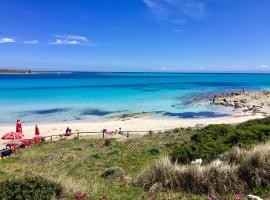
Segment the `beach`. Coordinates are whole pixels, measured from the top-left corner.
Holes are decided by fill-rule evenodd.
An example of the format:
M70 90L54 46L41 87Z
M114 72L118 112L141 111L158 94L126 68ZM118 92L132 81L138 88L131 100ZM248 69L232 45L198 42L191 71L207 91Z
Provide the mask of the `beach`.
M124 131L143 131L141 132L137 132L132 134L139 135L147 134L148 131L164 131L176 128L199 127L205 126L211 124L235 124L243 122L249 120L254 119L263 118L264 116L260 114L254 115L243 115L231 116L216 118L183 119L175 118L157 118L149 117L133 118L126 120L117 119L105 120L98 122L76 122L56 123L38 124L42 136L59 135L64 134L67 127L70 127L74 133L79 132L100 132L100 134L94 133L84 134L84 136L93 136L102 135L101 133L103 129L107 129L109 131L113 131L120 128ZM33 138L35 135L35 123L24 123L23 126L23 130L24 138ZM15 131L15 124L13 125L1 125L0 135L10 131ZM7 141L1 141L2 146Z
M142 131L135 134L145 134L149 131L164 131L175 128L200 127L212 124L220 124L227 123L234 124L257 118L261 118L270 114L269 92L263 92L269 90L270 86L269 80L270 74L211 74L175 73L68 73L66 74L26 74L0 75L0 103L1 107L0 124L0 135L15 130L15 123L17 119L21 119L23 123L23 131L25 138L33 138L35 125L38 124L42 136L46 136L64 134L67 127L71 128L73 132L97 132L100 136L103 129L113 131L120 128L124 131ZM246 87L246 93L241 92L242 86Z

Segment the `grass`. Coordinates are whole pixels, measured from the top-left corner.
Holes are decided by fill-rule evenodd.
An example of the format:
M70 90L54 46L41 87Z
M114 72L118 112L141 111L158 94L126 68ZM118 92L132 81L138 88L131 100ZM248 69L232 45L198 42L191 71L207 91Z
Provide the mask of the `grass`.
M161 134L154 134L151 136L147 135L142 138L133 139L126 141L109 140L109 145L107 140L95 139L67 140L52 142L46 142L21 151L14 157L0 160L0 168L1 174L0 179L4 180L9 177L20 177L30 172L36 175L61 183L64 189L66 199L72 199L75 193L80 191L87 192L92 199L144 199L148 198L148 192L133 183L139 173L149 162L153 162L163 153L169 153L175 144L175 140L184 141L188 134L184 132ZM108 169L116 169L122 176L122 171L117 169L124 169L124 176L119 178L108 178L100 176Z
M248 149L233 149L225 155L223 156L223 160L215 160L205 165L200 166L198 165L181 165L172 162L170 158L166 157L161 158L142 172L137 178L137 183L149 191L158 184L165 190L180 191L185 193L202 194L220 197L230 193L233 194L246 193L254 193L270 197L270 190L270 143L268 142L264 144L260 144Z
M23 177L30 172L33 174L61 184L63 188L63 195L62 199L74 199L76 193L88 194L86 198L91 199L110 199L114 200L123 199L127 200L140 199L199 199L207 199L208 193L226 193L224 199L234 199L230 197L236 193L235 187L241 190L244 185L236 186L239 182L247 182L254 194L267 195L266 191L268 176L268 167L264 168L260 173L256 174L262 178L258 181L254 181L253 175L256 170L256 164L253 171L247 171L254 164L253 159L250 160L246 159L241 168L238 166L246 155L242 149L235 148L231 150L235 145L242 147L249 147L261 141L267 141L270 128L270 117L262 120L257 120L236 126L227 125L225 129L222 125L213 125L199 130L185 129L176 129L172 132L158 133L159 134L152 133L139 138L132 139L124 141L117 141L113 139L106 140L98 139L65 140L53 142L46 142L21 151L16 156L6 159L0 160L0 182L10 178ZM200 158L196 156L204 155L203 160L212 164L203 166L204 173L209 175L208 181L214 183L209 186L205 186L205 179L200 176L200 169L194 166L190 167L171 164L170 161L173 156L173 152L181 146L183 155L187 155L188 159ZM159 158L165 156L169 157L163 165L155 175L152 181L143 181L143 184L138 184L137 177L145 172L149 172L148 165L153 166ZM155 183L153 182L165 182L164 190L157 194L153 194L147 190ZM212 160L219 157L223 153L221 159L224 164L220 169L216 168ZM241 129L241 133L237 139L237 143L227 142L229 138L235 138L235 130ZM174 183L170 184L172 178L178 177L175 172L179 173L178 168L185 175L177 180L179 184ZM106 171L110 173L115 171L119 172L120 176L107 177L101 176ZM263 157L258 157L256 160L264 166L269 162L264 162L267 157L265 153ZM216 185L222 183L227 183L231 183L226 189ZM198 185L191 190L189 185L191 182ZM162 170L167 167L170 169L170 174ZM222 144L220 152L216 150L219 144ZM249 175L240 175L240 171ZM196 146L195 151L191 151L194 145ZM143 175L151 177L151 173ZM244 181L243 177L251 177ZM232 162L235 166L231 168ZM191 152L192 157L188 157ZM235 179L230 179L233 175ZM189 176L192 171L193 175ZM182 180L190 180L186 182ZM209 138L210 143L207 142Z

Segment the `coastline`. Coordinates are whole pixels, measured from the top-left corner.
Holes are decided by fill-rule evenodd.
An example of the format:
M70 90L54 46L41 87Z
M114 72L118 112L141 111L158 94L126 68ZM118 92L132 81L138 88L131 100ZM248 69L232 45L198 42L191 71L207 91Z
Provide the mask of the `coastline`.
M189 119L166 117L159 118L157 117L147 117L131 118L127 120L115 119L105 120L93 122L73 122L51 123L38 124L42 136L58 135L65 133L66 128L69 127L71 128L73 132L100 132L104 129L111 131L115 130L121 127L123 131L165 131L169 129L180 128L194 127L198 126L200 127L212 124L236 124L250 120L255 119L263 118L265 116L260 114L254 115L235 115L223 117L211 118L199 118ZM23 132L25 138L30 138L34 137L35 127L35 123L23 123ZM13 125L0 125L0 136L7 132L15 130L15 124ZM147 133L142 133L138 132L136 135L142 135ZM89 136L95 136L98 134L89 134ZM8 141L1 141L2 145Z

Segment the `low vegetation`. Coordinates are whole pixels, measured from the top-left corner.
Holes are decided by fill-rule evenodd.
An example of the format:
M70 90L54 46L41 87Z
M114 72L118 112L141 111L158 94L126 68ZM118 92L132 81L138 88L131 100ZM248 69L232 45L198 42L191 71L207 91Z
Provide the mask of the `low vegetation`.
M197 165L180 165L171 162L171 160L167 157L161 158L154 164L140 174L137 179L137 182L147 190L151 191L151 187L155 186L158 182L163 188L175 191L180 191L188 193L190 192L196 194L210 194L214 196L221 196L229 193L236 194L241 192L245 192L247 193L252 192L258 188L265 189L266 192L269 188L270 182L270 143L258 145L248 150L239 149L240 152L233 156L233 161L230 157L237 151L233 150L227 154L230 156L224 156L223 160L215 160L206 165L201 166Z
M170 155L173 161L177 161L179 163L186 164L197 158L201 158L205 161L210 161L216 158L221 154L235 146L243 147L247 147L270 139L270 118L266 118L264 119L254 120L241 124L237 126L227 125L211 125L196 131L192 134L190 138L183 143L181 143L174 148Z
M113 139L106 140L98 139L77 139L43 143L21 151L16 156L0 160L0 174L1 196L6 194L2 192L14 192L2 185L9 185L11 181L20 182L28 184L29 174L31 178L42 177L48 184L48 199L92 199L96 200L141 199L182 199L205 200L210 195L225 199L237 199L240 194L249 192L265 198L270 196L269 192L270 176L270 148L268 143L254 147L257 143L262 143L269 140L270 130L270 118L265 118L244 123L237 126L225 125L212 125L199 130L187 129L176 129L172 132L158 133L153 132L142 137L121 141ZM190 165L190 161L199 158L203 158L203 166ZM29 191L31 196L38 191L38 184ZM4 200L13 198L0 198Z
M27 200L38 199L49 200L55 198L60 198L62 194L62 187L60 184L53 181L50 181L46 179L41 177L33 176L29 173L27 176L19 178L11 178L0 182L0 199L5 200L5 199L20 200L22 199Z

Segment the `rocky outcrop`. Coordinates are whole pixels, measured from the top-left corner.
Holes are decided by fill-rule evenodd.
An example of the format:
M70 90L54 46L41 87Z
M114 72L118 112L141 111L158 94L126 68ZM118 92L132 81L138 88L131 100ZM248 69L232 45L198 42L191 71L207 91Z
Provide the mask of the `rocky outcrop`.
M269 114L270 112L270 91L258 91L254 92L234 92L222 94L214 95L212 99L211 100L211 104L218 105L227 106L232 107L236 109L240 109L245 113L255 114L258 113Z

